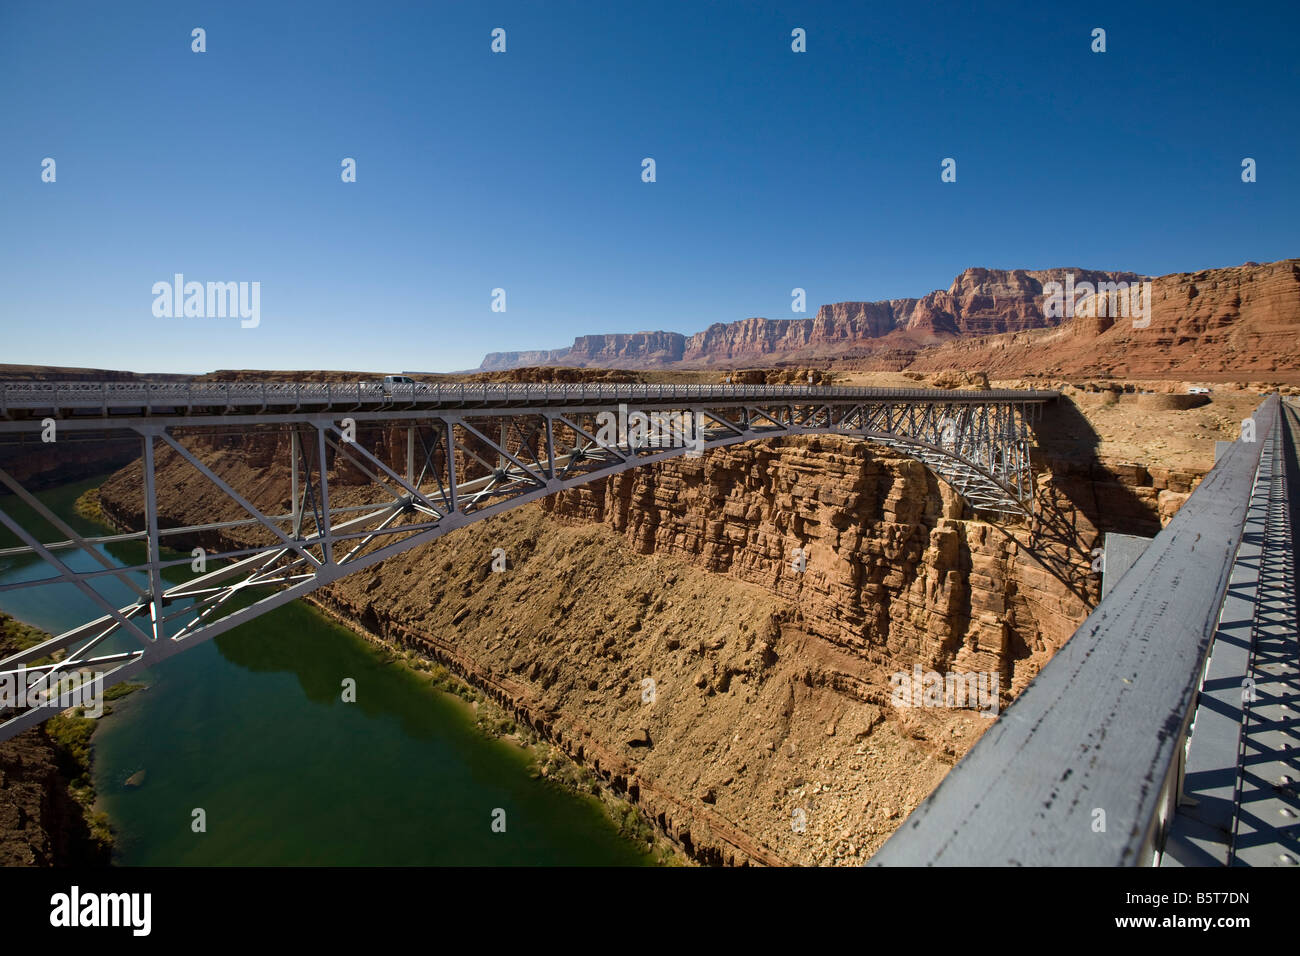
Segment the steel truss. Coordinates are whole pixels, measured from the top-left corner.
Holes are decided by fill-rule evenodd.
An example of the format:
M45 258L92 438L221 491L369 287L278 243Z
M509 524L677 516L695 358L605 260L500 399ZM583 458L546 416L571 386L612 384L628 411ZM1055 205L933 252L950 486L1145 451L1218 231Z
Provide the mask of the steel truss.
M380 409L364 402L315 410L266 404L252 411L239 405L145 407L136 415L83 414L55 408L58 442L126 437L140 444L143 531L86 538L58 518L8 472L0 468L0 481L63 538L45 542L0 506L0 522L23 543L0 554L37 556L53 571L44 577L0 585L2 591L64 583L74 587L103 611L100 616L0 661L0 680L36 691L75 673L102 675L104 688L348 574L424 544L465 525L562 490L648 464L742 442L797 435L832 434L867 439L919 459L978 511L1013 518L1031 513L1033 486L1029 452L1029 420L1051 393L893 392L874 398L858 390L779 388L703 389L677 397L672 388L623 387L595 404L578 396L512 408L509 403L386 402ZM213 448L227 440L270 443L290 474L290 497L278 509L257 504ZM161 470L169 488L188 478L204 488L195 494L213 514L238 516L185 527L166 526L156 501ZM0 741L58 712L53 705L0 707ZM35 408L0 422L0 441L30 440L51 419ZM166 551L168 543L188 549L198 540L225 542L225 550L202 552L203 569L180 583L168 583L196 561L192 554ZM144 561L119 568L98 549L122 541L145 544ZM104 585L132 593L126 604L109 600ZM89 555L96 567L74 571L73 555Z

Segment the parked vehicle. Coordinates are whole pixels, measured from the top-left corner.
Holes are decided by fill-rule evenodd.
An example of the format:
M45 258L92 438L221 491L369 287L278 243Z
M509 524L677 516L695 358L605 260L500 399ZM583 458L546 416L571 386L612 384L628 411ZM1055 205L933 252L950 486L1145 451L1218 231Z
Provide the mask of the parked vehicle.
M393 394L394 386L412 386L416 384L413 378L401 375L385 375L382 381L382 385L385 395L389 395Z

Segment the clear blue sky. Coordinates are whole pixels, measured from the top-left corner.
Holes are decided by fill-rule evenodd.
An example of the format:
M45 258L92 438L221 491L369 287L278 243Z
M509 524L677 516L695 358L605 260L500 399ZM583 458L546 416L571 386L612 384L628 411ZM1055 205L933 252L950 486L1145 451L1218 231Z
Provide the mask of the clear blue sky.
M233 367L449 370L476 366L485 351L566 346L575 334L660 329L688 332L753 315L790 317L790 289L806 288L809 316L824 302L916 296L947 285L966 266L1126 268L1151 275L1299 256L1300 206L1300 4L1027 4L705 3L128 3L2 1L0 16L0 361L180 371ZM179 271L189 280L261 282L261 326L243 330L236 319L154 318L151 286ZM1242 157L1258 160L1258 183L1241 183ZM957 159L957 183L940 183L942 158ZM356 158L358 182L340 182L342 157ZM490 52L492 28L507 29L507 53ZM1090 52L1092 28L1107 29L1107 53ZM207 53L191 53L191 28L207 30ZM507 313L490 312L492 288L506 288ZM807 30L807 53L790 51L792 28ZM57 183L40 182L43 158L57 160ZM657 183L641 182L641 159L656 159Z

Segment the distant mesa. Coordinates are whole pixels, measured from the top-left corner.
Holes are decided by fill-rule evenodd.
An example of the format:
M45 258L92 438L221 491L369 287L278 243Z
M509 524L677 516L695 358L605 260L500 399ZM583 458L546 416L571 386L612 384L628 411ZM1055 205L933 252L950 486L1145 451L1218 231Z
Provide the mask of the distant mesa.
M1184 368L1226 372L1300 369L1300 356L1292 345L1300 328L1300 260L1290 260L1163 276L1151 280L1151 323L1137 328L1128 316L1082 315L1061 318L1047 313L1044 285L1072 275L1074 284L1133 283L1149 278L1132 272L1061 268L1042 270L968 268L945 290L936 290L921 298L823 304L814 317L779 319L756 317L712 325L691 335L664 331L582 335L566 348L488 353L478 371L497 371L536 366L631 369L734 367L746 363L819 362L871 370L981 368L1000 377L1049 372L1137 374L1173 372Z

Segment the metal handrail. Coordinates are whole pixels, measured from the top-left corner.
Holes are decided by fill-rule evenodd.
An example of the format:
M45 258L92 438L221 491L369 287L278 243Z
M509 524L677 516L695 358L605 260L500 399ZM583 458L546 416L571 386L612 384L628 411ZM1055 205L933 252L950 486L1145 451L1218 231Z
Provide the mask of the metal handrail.
M184 383L132 382L0 382L0 407L10 411L25 408L58 408L221 405L226 407L316 404L387 405L402 397L414 405L522 400L553 401L664 401L683 397L726 402L748 399L796 398L974 402L993 401L1043 402L1060 396L1053 390L965 390L882 388L866 386L825 386L683 385L572 383L512 383L383 385L379 383L226 382Z

